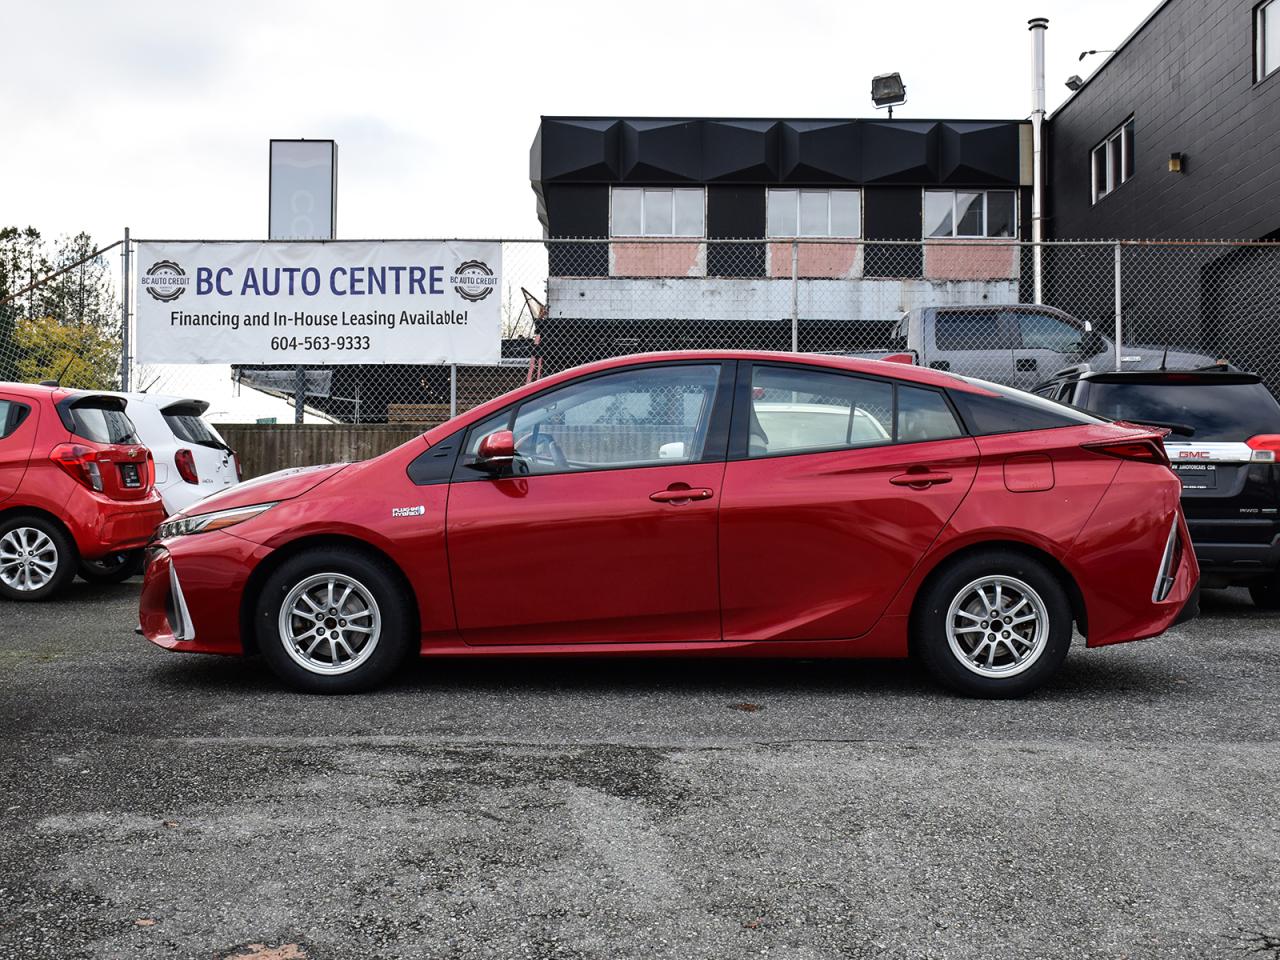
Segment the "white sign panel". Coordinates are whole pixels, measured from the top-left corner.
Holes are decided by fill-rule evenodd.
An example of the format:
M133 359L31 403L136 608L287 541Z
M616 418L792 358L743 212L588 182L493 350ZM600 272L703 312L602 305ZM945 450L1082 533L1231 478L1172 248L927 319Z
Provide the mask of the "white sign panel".
M272 140L270 144L269 191L269 239L330 239L334 234L337 145L331 140Z
M143 363L351 364L356 363L497 364L501 354L501 244L457 241L333 242L139 242L136 302L137 360Z

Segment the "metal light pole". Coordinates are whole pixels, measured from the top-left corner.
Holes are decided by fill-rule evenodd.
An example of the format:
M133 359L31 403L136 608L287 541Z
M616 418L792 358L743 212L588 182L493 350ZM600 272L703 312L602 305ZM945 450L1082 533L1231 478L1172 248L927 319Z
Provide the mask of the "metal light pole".
M122 392L129 392L131 383L130 362L130 319L131 297L131 253L130 230L127 226L124 230L122 260L121 315L121 372L120 379Z
M1035 304L1043 303L1042 245L1043 233L1043 124L1045 117L1045 34L1048 24L1048 18L1039 17L1028 20L1033 46L1032 68L1033 76L1032 142L1033 161L1032 208L1031 218L1033 253L1033 295Z

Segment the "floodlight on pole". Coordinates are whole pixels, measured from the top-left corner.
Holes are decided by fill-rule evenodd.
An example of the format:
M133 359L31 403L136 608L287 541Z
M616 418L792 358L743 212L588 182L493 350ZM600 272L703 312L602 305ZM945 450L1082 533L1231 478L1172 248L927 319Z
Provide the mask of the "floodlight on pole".
M893 106L903 104L906 99L906 89L898 72L874 76L872 80L871 98L876 109L887 108L891 120Z

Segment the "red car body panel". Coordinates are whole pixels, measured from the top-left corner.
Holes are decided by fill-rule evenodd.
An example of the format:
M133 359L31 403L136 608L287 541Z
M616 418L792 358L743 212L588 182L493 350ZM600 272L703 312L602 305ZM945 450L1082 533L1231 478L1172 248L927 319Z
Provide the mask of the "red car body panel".
M60 417L56 404L83 392L20 384L0 384L0 399L26 405L31 411L10 437L0 440L0 516L19 511L38 511L57 519L71 535L82 558L92 560L144 547L165 515L160 495L154 490L149 451L141 444L101 444L72 434ZM104 491L98 492L76 479L51 458L52 451L67 443L94 451ZM135 488L125 487L121 466L130 464L145 480Z
M405 471L427 448L523 399L578 377L631 364L696 360L800 363L957 391L984 393L981 387L926 368L839 357L713 352L616 358L548 377L484 404L371 461L248 483L200 503L198 512L278 500L276 507L227 531L169 539L153 551L140 603L143 635L169 649L219 653L243 652L240 624L254 573L263 562L312 538L356 540L380 551L401 571L416 600L423 654L435 655L649 655L894 657L906 655L912 602L930 574L950 557L977 544L997 542L1046 554L1074 580L1091 647L1159 634L1176 619L1199 579L1192 550L1183 550L1173 588L1163 602L1150 599L1173 518L1189 543L1178 509L1179 483L1161 464L1132 462L1082 448L1082 443L1126 437L1125 429L1099 424L847 450L522 477L458 479L415 486ZM172 606L170 564L176 571L195 629L192 639L174 640L167 612ZM649 499L677 485L710 491L709 497L675 504ZM911 486L909 476L919 471L949 476L947 482Z

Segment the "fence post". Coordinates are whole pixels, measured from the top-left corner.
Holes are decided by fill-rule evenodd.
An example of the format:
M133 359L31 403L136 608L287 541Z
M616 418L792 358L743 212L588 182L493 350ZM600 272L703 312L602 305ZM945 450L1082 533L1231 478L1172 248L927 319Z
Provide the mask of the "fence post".
M791 246L791 276L792 298L791 325L791 352L796 353L798 349L798 241L793 239Z
M1119 372L1122 367L1122 282L1121 259L1122 244L1118 241L1114 244L1114 342L1115 348L1114 369Z
M295 424L304 424L304 416L306 389L306 369L299 365L295 370L295 413L294 420Z
M121 314L121 367L120 380L122 392L129 392L131 383L130 360L130 335L131 255L130 228L124 227L122 262Z
M457 364L450 364L450 419L454 418L457 413Z

